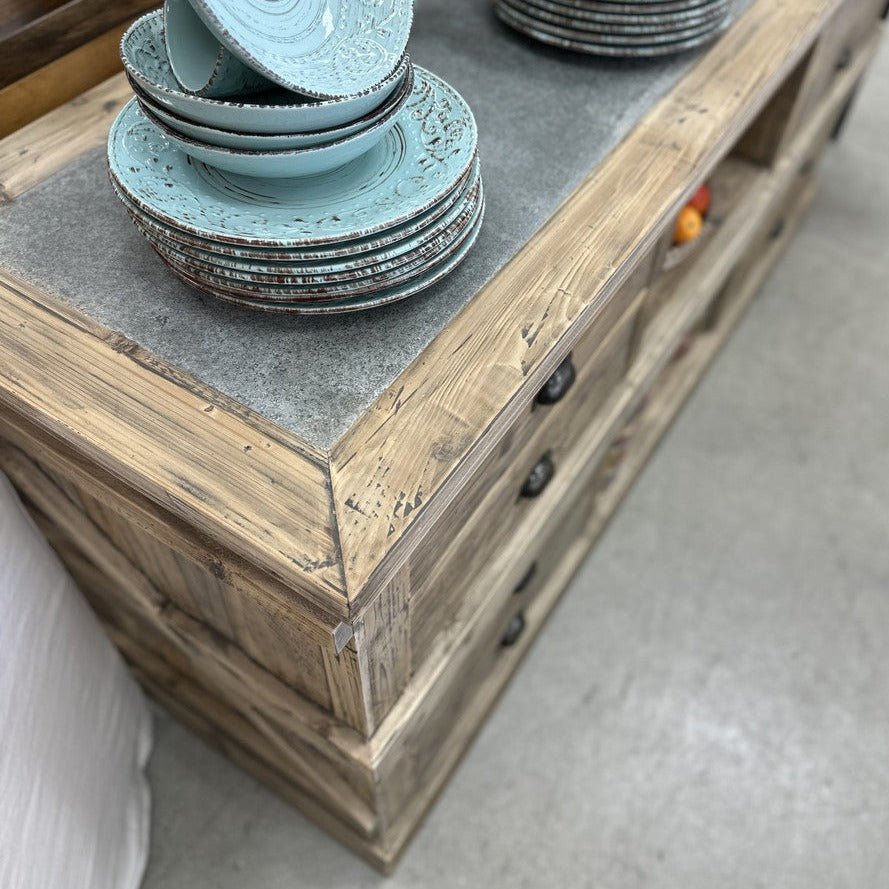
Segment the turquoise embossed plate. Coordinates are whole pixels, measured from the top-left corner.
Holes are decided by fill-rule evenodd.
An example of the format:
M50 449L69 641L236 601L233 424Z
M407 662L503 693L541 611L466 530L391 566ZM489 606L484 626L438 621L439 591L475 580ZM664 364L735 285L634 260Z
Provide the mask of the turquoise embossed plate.
M313 101L282 88L250 97L239 97L237 101L201 97L184 93L171 70L164 42L162 10L157 10L139 18L125 33L121 41L120 52L127 76L135 92L148 97L171 112L210 127L248 133L273 134L311 132L341 126L365 116L384 102L404 79L408 69L408 56L402 56L392 74L366 91L342 98Z
M370 254L396 255L404 243L422 237L428 229L440 226L444 220L459 204L467 191L479 178L479 163L476 157L468 171L442 199L424 212L405 222L367 237L338 242L330 245L294 249L265 246L243 246L212 241L178 229L152 216L131 202L121 191L112 177L111 182L117 195L130 213L149 236L172 240L180 249L189 248L199 251L198 255L207 252L227 261L254 260L265 262L286 262L310 264L334 263L345 268L363 264Z
M254 310L295 314L334 314L369 309L402 300L431 286L450 274L467 256L475 242L481 229L484 215L484 200L477 221L456 249L447 256L442 258L438 265L428 268L424 274L404 284L385 289L369 295L348 299L324 301L267 301L238 296L219 290L208 289L207 285L190 278L182 272L174 271L185 282L220 299Z
M344 96L370 89L393 71L404 51L410 31L413 9L412 0L191 0L195 10L218 39L247 65L280 85L300 93L321 98Z
M476 189L457 218L448 229L410 254L408 259L391 268L359 269L344 277L318 276L288 273L286 268L271 274L229 269L216 264L198 261L160 242L153 242L154 249L174 266L212 285L265 298L305 300L343 298L347 296L368 294L405 281L422 274L430 267L438 263L438 257L462 240L464 234L473 226L481 207L482 199L481 189Z
M158 244L193 261L197 266L209 271L229 270L261 279L267 276L286 276L300 279L297 283L324 283L349 280L395 269L428 252L429 246L444 237L477 200L480 189L480 181L477 174L466 189L461 190L461 197L446 213L416 234L380 249L337 260L296 261L281 260L273 254L262 260L234 257L217 253L210 247L203 249L173 237L170 232L150 223L131 204L127 207L137 227L152 244Z
M423 213L447 195L473 162L477 143L477 130L470 108L452 87L426 70L416 66L414 90L392 129L367 153L339 169L313 177L294 179L261 179L224 172L192 160L151 124L134 101L125 106L112 126L107 148L110 174L129 200L152 216L176 228L213 241L240 245L297 248L362 238L393 227Z

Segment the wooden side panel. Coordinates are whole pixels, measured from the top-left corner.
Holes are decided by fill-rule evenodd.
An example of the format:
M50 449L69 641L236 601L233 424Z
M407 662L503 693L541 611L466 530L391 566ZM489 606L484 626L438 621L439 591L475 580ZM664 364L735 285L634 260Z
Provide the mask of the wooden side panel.
M332 515L326 459L303 443L149 355L118 334L97 327L78 313L44 305L46 298L32 286L0 274L0 354L9 357L0 363L0 404L66 442L87 459L280 580L332 615L348 615L335 523Z
M335 721L254 662L223 636L197 621L173 604L34 462L17 449L7 445L0 449L0 465L16 486L61 557L67 562L97 611L114 630L112 636L128 657L141 664L148 663L176 672L183 682L196 684L251 726L256 748L276 768L319 797L333 811L338 812L370 834L374 829L373 801L375 794L364 742L358 734Z
M366 721L359 666L353 645L335 657L334 625L309 610L289 590L148 501L92 467L60 443L47 440L36 427L0 409L0 442L6 438L39 462L41 470L152 584L187 614L229 639L261 666L348 725L365 733ZM117 594L118 608L126 609L126 593L122 590Z
M119 43L126 26L119 26L96 38L12 83L0 89L0 138L5 137L66 102L75 98L120 71Z
M0 142L0 202L12 200L67 165L86 152L105 143L112 122L119 111L132 96L132 91L122 73L100 84L62 106L49 117L37 120L21 128Z
M246 596L227 580L126 521L124 517L79 488L75 493L87 516L128 560L174 603L193 618L207 625L234 643L254 660L321 707L332 711L332 701L322 656L323 646L315 639L305 634L281 611L270 608L267 599L258 595ZM326 647L333 647L332 635L328 634L324 640ZM53 476L43 467L44 472L58 483L58 476Z
M52 4L50 9L47 4L18 3L13 0L11 6L29 14L12 17L0 14L0 87L6 86L38 68L87 43L110 29L134 18L156 5L155 0L117 0L113 4L101 0L69 0Z
M364 689L362 697L367 703L367 715L368 735L370 735L398 699L409 681L412 671L412 650L410 611L412 584L407 564L355 623L355 639Z

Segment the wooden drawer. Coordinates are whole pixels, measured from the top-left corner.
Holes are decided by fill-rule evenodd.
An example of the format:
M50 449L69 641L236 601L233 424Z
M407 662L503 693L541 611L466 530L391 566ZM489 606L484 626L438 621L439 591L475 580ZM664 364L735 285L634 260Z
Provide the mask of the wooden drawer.
M215 634L221 644L239 650L295 691L345 722L361 729L360 714L349 708L338 689L358 672L350 651L337 659L329 655L333 647L330 625L290 606L288 592L164 515L165 526L155 520L162 514L90 473L82 472L74 455L54 442L43 441L39 431L24 422L0 415L0 465L26 499L54 526L53 544L90 599L92 606L114 623L133 619L131 602L140 599L152 602L157 632L153 634L142 621L139 638L148 644L152 635L163 641L163 627L187 620L195 629ZM97 585L90 579L105 574L112 581Z
M379 807L385 822L396 825L410 809L413 800L422 800L436 789L436 782L442 781L476 728L475 710L490 705L490 685L502 686L501 674L509 674L541 626L556 594L563 588L581 562L589 545L584 536L594 508L594 489L579 490L559 522L544 539L528 542L522 553L524 564L519 583L508 577L488 599L450 651L446 666L433 685L420 691L415 698L400 702L373 742L378 745L375 766L383 792ZM399 727L389 734L389 725Z
M633 300L620 299L624 312L602 343L596 329L572 353L578 362L574 384L559 403L550 407L534 406L512 436L508 436L489 461L481 467L452 512L444 517L436 530L449 544L445 552L420 548L410 563L411 589L411 641L415 669L430 654L436 637L468 618L487 592L474 582L493 554L508 544L513 534L531 512L538 508L537 497L559 469L559 465L623 377L628 365L641 293Z
M850 66L868 38L873 34L878 20L885 7L885 0L845 0L834 15L815 46L801 92L797 118L802 122L826 94L836 77Z

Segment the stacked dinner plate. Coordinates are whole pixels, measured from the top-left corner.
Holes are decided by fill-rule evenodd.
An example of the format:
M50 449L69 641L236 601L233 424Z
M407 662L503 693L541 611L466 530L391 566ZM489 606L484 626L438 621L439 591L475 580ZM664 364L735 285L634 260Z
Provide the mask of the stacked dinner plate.
M403 52L407 34L397 38L368 86L350 92L349 73L303 64L295 84L290 73L298 67L274 55L255 63L263 47L241 57L270 80L264 93L212 98L186 89L172 72L162 16L157 11L137 21L123 37L121 55L136 97L126 105L111 128L108 144L109 173L114 189L140 231L172 271L184 281L220 299L258 310L298 313L331 313L364 309L405 298L443 278L468 254L479 232L485 207L477 154L477 130L470 108L451 86L427 70L412 65ZM383 57L367 49L384 28L361 34L376 15L390 15L401 0L356 0L355 4L325 5L347 17L357 16L358 62ZM331 54L327 66L348 65L350 54L340 45ZM226 0L193 0L198 5L225 6ZM234 21L213 34L230 39ZM246 7L264 10L263 0L246 0ZM281 44L293 55L293 40ZM327 32L323 15L317 25Z
M539 41L559 47L596 55L623 57L641 57L667 55L684 51L708 42L724 30L729 21L731 0L494 0L494 9L500 19L515 29Z

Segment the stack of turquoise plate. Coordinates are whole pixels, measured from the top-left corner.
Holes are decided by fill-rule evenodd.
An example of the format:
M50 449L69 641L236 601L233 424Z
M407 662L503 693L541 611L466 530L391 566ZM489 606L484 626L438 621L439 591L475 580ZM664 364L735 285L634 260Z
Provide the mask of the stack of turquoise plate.
M515 29L535 39L554 46L595 55L622 57L646 57L668 55L692 49L713 39L727 27L730 19L730 0L494 0L494 9L500 19Z
M411 20L411 0L357 0L350 4L316 0L187 0L167 0L166 8L138 19L122 39L121 56L136 97L124 107L111 129L108 144L109 173L116 192L142 234L178 277L206 293L256 310L319 313L354 311L402 299L443 278L465 257L478 236L484 210L475 121L463 98L446 82L410 62L404 51Z

